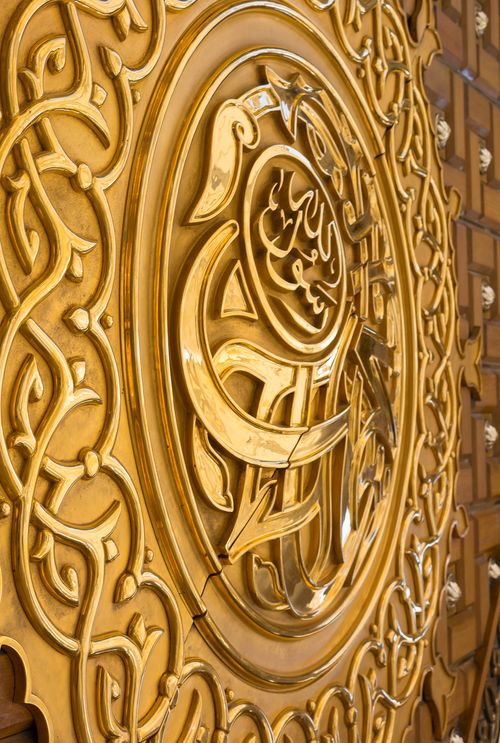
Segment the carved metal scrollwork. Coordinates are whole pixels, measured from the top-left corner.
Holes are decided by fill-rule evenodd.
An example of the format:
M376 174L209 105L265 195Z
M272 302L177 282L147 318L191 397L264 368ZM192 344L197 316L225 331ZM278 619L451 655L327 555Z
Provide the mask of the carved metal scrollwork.
M417 46L395 2L208 3L202 7L191 0L23 0L11 12L1 45L0 198L4 219L0 228L0 452L2 564L1 631L41 658L31 665L35 693L25 697L48 722L46 739L137 741L391 741L398 714L408 719L429 670L447 686L451 678L432 643L446 577L450 532L467 526L454 500L460 380L477 381L478 343L459 344L450 220L458 211L458 196L445 193L421 75L437 47L431 23ZM67 707L43 694L44 673L53 661L64 671Z

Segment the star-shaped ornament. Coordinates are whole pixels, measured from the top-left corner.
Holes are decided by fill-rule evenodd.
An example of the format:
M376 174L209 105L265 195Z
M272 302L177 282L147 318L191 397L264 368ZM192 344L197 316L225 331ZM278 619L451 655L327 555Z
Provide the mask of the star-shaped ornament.
M296 136L298 112L301 103L304 98L309 98L319 100L320 89L308 85L300 73L295 74L288 80L283 79L273 71L270 67L266 67L266 75L269 83L278 99L283 120L287 129L294 140Z

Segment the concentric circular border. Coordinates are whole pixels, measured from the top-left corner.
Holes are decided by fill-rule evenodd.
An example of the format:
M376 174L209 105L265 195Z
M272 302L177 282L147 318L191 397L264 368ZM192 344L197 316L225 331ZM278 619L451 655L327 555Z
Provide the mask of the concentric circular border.
M188 604L198 612L197 626L211 647L243 677L266 688L285 688L302 686L327 673L334 665L340 654L344 655L352 634L352 626L358 626L359 617L370 613L378 599L377 591L362 592L363 576L369 572L370 562L364 567L355 594L364 598L356 620L341 627L334 651L329 647L323 660L313 668L292 674L274 674L271 668L261 669L238 651L219 628L237 615L244 624L246 617L246 608L223 580L226 590L240 610L216 621L206 603L193 585L188 565L193 556L178 562L181 549L176 534L179 522L172 528L172 503L188 486L189 479L183 462L169 458L174 473L169 486L165 487L165 477L154 472L143 473L148 482L156 481L155 493L149 496L159 502L152 505L157 515L159 510L170 531L163 546L166 557L176 555L175 574L183 574L179 587L184 596L192 591ZM150 179L158 181L158 167L165 169L165 161L157 150L172 97L191 54L224 19L253 11L282 14L295 29L298 23L303 31L330 53L329 64L338 70L339 79L356 102L359 91L335 47L297 11L279 3L252 2L234 5L208 12L191 28L189 38L182 41L164 70L157 87L155 102L151 107L145 129L149 134L140 142L144 160L139 160L141 170L140 187L135 191L136 207L131 213L131 222L135 224L136 245L158 245L158 239L148 231L145 203L151 208ZM234 59L228 59L212 76L193 106L194 117L185 122L185 130L192 129L204 109L204 102L211 99L218 85L219 75L226 77L244 61L266 54L288 59L307 69L307 62L285 49L259 48L236 54ZM180 180L180 171L176 164L183 161L189 141L182 135L176 137L176 151L170 154L164 193L156 235L163 234L163 246L169 243L168 232L171 228L169 206L175 202ZM133 357L137 359L136 378L129 381L137 389L144 381L144 366L141 345L147 337L146 327L138 328L139 317L142 323L147 314L140 300L138 286L127 286L124 293L134 298L127 324L135 325ZM393 185L382 152L374 152L369 160L375 160L376 181L384 193L393 194L394 203L386 217L396 245L404 233ZM163 310L168 300L165 294L165 277L168 271L168 255L163 247L160 276L155 275L156 308L148 317L153 317L154 337L165 340L168 336L168 324ZM173 406L174 391L166 380L166 398L160 406L168 453L181 451L181 442L171 427L176 415ZM401 433L400 453L412 450L414 441L415 412L404 410L414 404L414 400L408 396L402 402L401 419L409 421ZM166 447L156 448L147 441L152 428L148 418L141 423L143 440L137 443L145 454L139 460L144 465L148 460L153 469L158 466L158 454ZM367 129L360 141L380 144L378 129L360 104L359 112ZM415 353L411 352L402 361L402 376L408 379L410 389L416 385ZM380 555L379 574L385 576L394 553L395 543L389 539ZM155 348L154 369L169 369L171 364L168 346ZM398 273L402 296L412 296L410 276L406 267ZM393 487L401 494L405 493L409 472L399 468L399 482L395 481ZM144 276L153 273L136 264L126 276ZM134 419L142 422L146 407L143 402L134 406ZM339 100L341 96L324 77L322 83L330 95ZM404 497L401 497L396 521L399 525L404 507ZM415 338L409 327L404 333L415 349ZM215 559L212 569L218 574L221 566ZM188 532L182 542L183 547L193 537ZM201 543L201 551L208 551L211 545ZM198 523L196 530L203 535L203 525ZM409 325L415 327L410 309ZM399 262L407 260L406 256L400 256ZM333 617L343 613L341 608Z

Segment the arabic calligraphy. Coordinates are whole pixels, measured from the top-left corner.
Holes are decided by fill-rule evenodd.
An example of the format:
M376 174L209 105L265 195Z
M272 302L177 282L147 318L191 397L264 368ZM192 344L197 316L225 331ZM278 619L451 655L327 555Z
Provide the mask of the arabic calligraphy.
M246 599L260 610L284 613L299 621L322 615L332 607L332 599L364 563L379 530L390 488L390 473L398 437L392 400L398 385L393 341L398 332L394 303L396 299L390 247L363 151L343 112L334 110L325 92L298 73L285 80L266 67L267 84L219 107L214 117L207 172L191 221L209 223L215 216L227 220L211 231L193 255L183 288L178 333L182 371L193 414L192 463L193 480L204 503L225 516L225 527L209 537L218 555L231 564L246 560ZM261 147L256 156L249 156L267 136L271 118L291 133L294 144L279 142ZM247 320L245 335L233 336L237 318ZM226 153L219 168L218 153Z

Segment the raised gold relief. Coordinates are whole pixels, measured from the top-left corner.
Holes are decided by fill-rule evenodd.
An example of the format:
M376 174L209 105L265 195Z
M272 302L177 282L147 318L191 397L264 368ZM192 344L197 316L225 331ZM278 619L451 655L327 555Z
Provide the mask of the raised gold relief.
M210 556L227 588L264 629L286 636L307 634L327 623L354 587L361 587L360 574L372 564L391 511L395 522L400 508L393 500L399 433L405 412L401 394L401 357L405 309L397 283L392 234L386 223L374 165L343 104L306 63L288 62L282 54L278 64L289 69L285 79L270 66L250 62L256 78L265 81L207 113L212 120L205 176L189 222L201 225L191 237L174 304L180 311L170 320L172 376L178 378L178 432L193 431L186 458L188 507L195 509ZM173 214L171 244L180 242ZM261 50L262 59L277 57L271 50ZM258 675L269 678L271 666ZM232 74L244 75L238 65Z
M432 640L445 589L450 531L467 525L454 500L460 380L478 388L479 339L459 345L450 223L459 199L445 194L421 74L437 46L428 3L422 5L425 33L416 43L396 2L165 2L161 0L27 0L2 11L0 167L1 171L0 336L0 478L5 499L0 522L2 587L0 629L32 672L24 700L36 707L41 739L89 741L375 741L399 740L426 683L448 689L452 680Z

